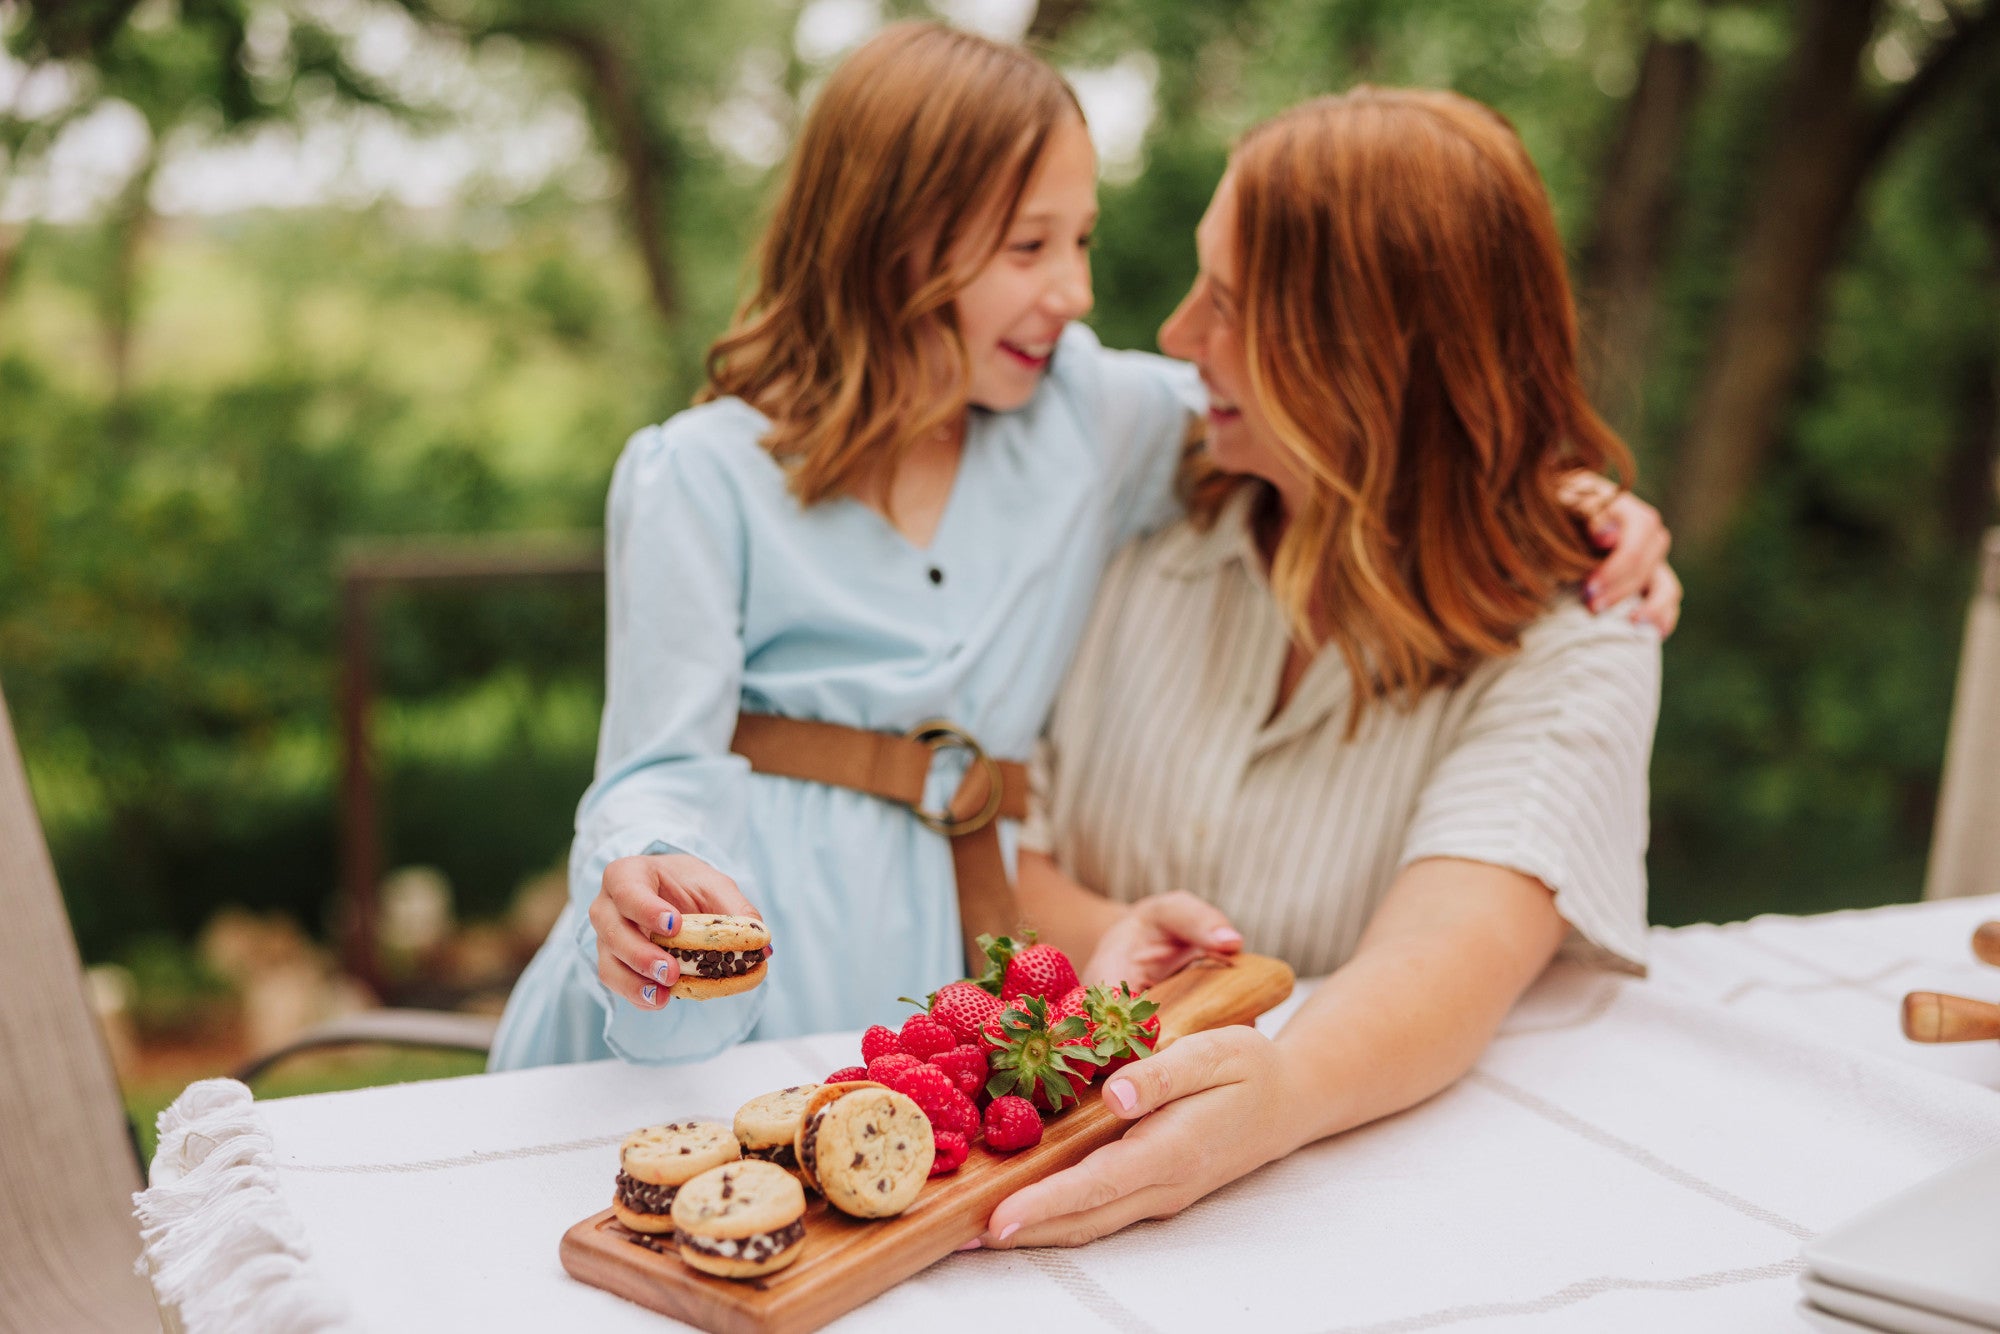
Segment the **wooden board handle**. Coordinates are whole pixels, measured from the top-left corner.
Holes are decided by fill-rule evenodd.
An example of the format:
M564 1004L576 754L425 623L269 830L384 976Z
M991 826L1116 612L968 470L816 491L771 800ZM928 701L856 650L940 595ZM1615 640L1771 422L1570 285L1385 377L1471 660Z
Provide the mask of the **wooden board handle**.
M2000 968L2000 921L1989 921L1982 924L1975 930L1972 940L1973 953L1980 961Z
M1951 995L1929 992L1912 992L1905 997L1902 1014L1903 1033L1911 1040L1924 1043L1947 1043L2000 1038L2000 1005Z

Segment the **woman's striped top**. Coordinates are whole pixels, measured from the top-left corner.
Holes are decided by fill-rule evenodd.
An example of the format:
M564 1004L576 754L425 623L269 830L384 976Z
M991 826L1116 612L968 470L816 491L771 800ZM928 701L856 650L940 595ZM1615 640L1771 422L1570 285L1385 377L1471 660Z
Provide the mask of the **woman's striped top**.
M1328 973L1353 954L1366 922L1403 867L1426 857L1462 858L1508 867L1542 881L1573 928L1572 946L1643 972L1646 915L1647 771L1662 676L1658 636L1617 610L1595 617L1569 597L1524 631L1518 653L1483 664L1458 686L1431 690L1409 707L1378 703L1352 740L1345 738L1350 678L1337 650L1320 652L1277 717L1272 715L1289 635L1250 535L1247 505L1240 496L1205 534L1185 522L1129 547L1111 567L1035 764L1035 804L1021 846L1050 852L1081 882L1121 902L1168 890L1190 890L1228 913L1252 950L1284 958L1305 976Z

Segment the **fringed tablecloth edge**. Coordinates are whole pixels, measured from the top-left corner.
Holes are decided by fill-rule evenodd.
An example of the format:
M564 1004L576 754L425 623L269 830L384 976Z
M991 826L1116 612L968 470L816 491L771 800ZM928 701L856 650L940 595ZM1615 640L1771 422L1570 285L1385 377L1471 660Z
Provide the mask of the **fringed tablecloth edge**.
M132 1196L143 1243L136 1270L151 1283L164 1318L188 1334L254 1329L262 1334L318 1334L356 1329L346 1303L315 1273L303 1229L280 1193L271 1136L248 1088L239 1081L219 1078L194 1082L158 1118L159 1146L149 1173L149 1187Z

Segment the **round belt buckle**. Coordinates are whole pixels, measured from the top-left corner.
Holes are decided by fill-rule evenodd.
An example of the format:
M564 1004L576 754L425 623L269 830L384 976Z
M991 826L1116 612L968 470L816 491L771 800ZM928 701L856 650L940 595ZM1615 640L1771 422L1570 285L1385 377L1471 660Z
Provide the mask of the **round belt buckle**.
M962 749L970 752L975 762L984 768L988 781L988 793L982 809L971 817L959 818L947 807L940 812L927 810L921 806L912 806L912 812L925 826L951 838L976 832L991 823L998 813L1003 801L1003 778L998 762L991 758L971 735L961 728L943 719L932 719L918 724L905 734L907 738L929 747L934 754L950 749Z

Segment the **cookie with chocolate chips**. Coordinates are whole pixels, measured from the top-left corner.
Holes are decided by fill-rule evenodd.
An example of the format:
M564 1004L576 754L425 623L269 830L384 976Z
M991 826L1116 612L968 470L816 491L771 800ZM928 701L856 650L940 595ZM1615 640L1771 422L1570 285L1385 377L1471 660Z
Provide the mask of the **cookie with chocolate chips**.
M801 1175L835 1207L854 1217L877 1218L897 1215L913 1203L928 1176L936 1150L930 1122L916 1102L905 1095L870 1081L823 1086L806 1104L796 1146Z
M751 1278L772 1272L793 1263L804 1252L805 1191L793 1174L771 1163L750 1159L718 1166L686 1183L677 1194L672 1210L675 1239L682 1259L694 1268L726 1278Z
M767 973L765 949L771 939L765 925L754 917L713 914L682 914L673 936L652 935L651 940L679 960L682 974L669 993L674 998L707 999L740 993L759 986Z
M730 1128L714 1122L687 1121L645 1128L631 1133L622 1144L613 1206L618 1222L634 1232L658 1235L672 1233L671 1209L679 1189L697 1175L740 1158L740 1145Z
M735 1115L734 1128L745 1157L763 1159L789 1170L797 1171L796 1138L807 1103L821 1086L817 1084L805 1084L761 1095L744 1104Z

